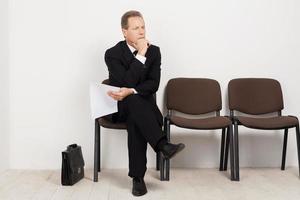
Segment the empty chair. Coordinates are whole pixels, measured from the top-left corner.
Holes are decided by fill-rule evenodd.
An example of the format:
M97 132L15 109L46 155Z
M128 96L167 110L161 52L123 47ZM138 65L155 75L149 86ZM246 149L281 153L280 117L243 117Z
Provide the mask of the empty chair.
M166 89L166 98L167 96L166 105L168 110L164 122L164 131L167 135L168 140L170 141L170 129L171 125L175 125L175 126L189 129L206 130L221 129L222 131L221 143L220 164L219 171L227 170L228 150L230 144L231 179L234 180L233 167L233 160L232 136L232 123L229 117L220 116L220 111L222 108L221 92L219 83L216 80L200 78L175 78L168 81ZM169 180L170 162L168 159L163 158L161 164L161 178L164 180ZM175 115L173 111L175 111L191 115L201 115L197 118L188 118ZM215 115L210 117L200 117L203 114L207 114L210 113L215 113ZM199 156L201 156L200 152Z
M229 82L228 88L228 92L230 115L234 122L234 135L233 139L234 141L235 163L236 179L239 180L239 156L238 125L242 125L248 128L266 130L273 130L284 129L284 135L281 170L285 170L286 151L288 132L289 128L295 128L296 132L298 155L298 162L300 162L299 153L299 123L297 117L291 116L282 116L281 112L284 108L282 92L280 84L277 80L264 78L242 78L238 79L234 79ZM276 116L272 117L262 117L258 115L276 113ZM237 116L235 111L242 113L248 114L248 116ZM299 172L300 174L300 167Z

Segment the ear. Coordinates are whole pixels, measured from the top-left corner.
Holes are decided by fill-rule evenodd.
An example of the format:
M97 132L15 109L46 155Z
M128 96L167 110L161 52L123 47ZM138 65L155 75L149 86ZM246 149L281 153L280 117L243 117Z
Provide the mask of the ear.
M122 29L122 32L125 39L127 36L127 30L126 29Z

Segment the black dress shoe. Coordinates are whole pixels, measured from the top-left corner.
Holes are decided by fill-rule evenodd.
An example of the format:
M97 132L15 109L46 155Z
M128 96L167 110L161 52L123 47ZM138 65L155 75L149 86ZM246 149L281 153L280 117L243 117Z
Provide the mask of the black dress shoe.
M147 189L143 178L139 178L135 177L134 176L133 181L132 194L135 196L141 196L147 193Z
M161 151L164 157L168 159L172 158L173 157L178 153L184 149L185 145L183 143L175 144L170 143L166 143L162 148Z

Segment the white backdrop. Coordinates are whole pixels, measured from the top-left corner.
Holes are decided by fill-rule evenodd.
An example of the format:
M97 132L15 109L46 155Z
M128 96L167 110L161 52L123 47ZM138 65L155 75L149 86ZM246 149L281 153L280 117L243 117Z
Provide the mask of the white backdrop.
M9 155L8 150L9 150L8 139L8 131L9 109L8 111L9 105L9 101L8 68L8 60L9 62L8 53L8 42L9 38L8 33L8 0L0 1L0 171L4 170L4 169L8 168L9 164L8 155Z
M299 26L300 14L300 2L296 0L249 0L173 1L169 0L163 1L120 0L116 1L82 0L9 0L10 30L9 82L10 102L9 146L10 168L25 168L42 169L61 168L61 152L68 144L76 142L82 146L87 167L93 167L93 156L94 126L90 116L88 91L89 81L101 81L107 77L107 71L103 57L105 50L123 39L120 28L120 17L127 10L136 9L142 12L146 21L147 35L151 42L161 47L162 59L162 74L160 88L157 94L159 107L163 110L164 89L168 79L176 77L206 77L218 80L222 87L224 108L221 114L228 114L227 104L227 85L229 80L238 77L268 77L278 79L282 85L286 107L283 114L300 115L300 96L297 85L300 50L300 30ZM181 167L217 167L219 158L220 133L216 131L188 131L173 127L172 141L186 143L186 150L172 160L172 166ZM240 166L280 166L283 134L277 131L251 131L242 128L240 138ZM124 168L128 167L126 132L104 129L102 133L102 165L107 168ZM297 166L297 156L294 131L290 132L287 154L287 166ZM149 168L154 166L154 153L149 146Z

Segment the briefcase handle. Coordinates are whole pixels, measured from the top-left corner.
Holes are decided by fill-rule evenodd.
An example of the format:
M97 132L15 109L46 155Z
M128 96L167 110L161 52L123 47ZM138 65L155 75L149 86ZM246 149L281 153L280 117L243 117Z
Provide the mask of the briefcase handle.
M70 151L79 147L77 144L72 144L67 146L67 151Z

